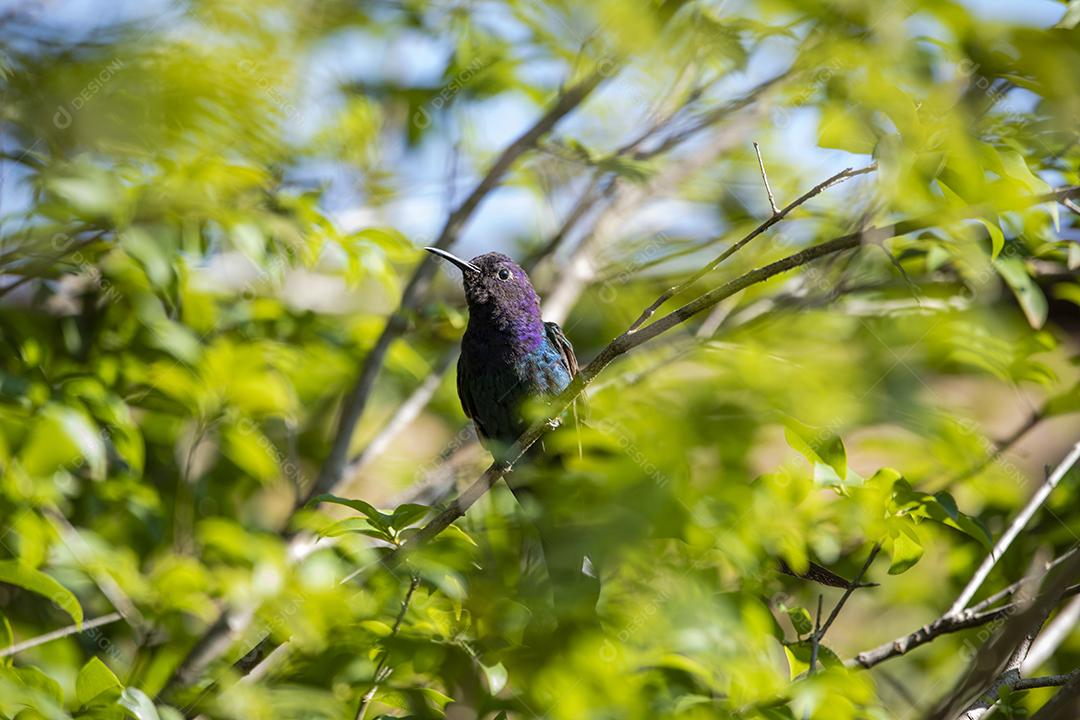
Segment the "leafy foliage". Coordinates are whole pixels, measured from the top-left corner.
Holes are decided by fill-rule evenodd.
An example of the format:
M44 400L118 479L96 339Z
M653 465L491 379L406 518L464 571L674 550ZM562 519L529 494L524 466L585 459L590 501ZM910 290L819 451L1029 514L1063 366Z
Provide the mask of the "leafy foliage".
M422 3L197 0L132 12L101 2L44 13L19 6L0 16L0 467L0 653L0 718L111 718L600 717L879 718L903 714L909 694L937 697L996 625L946 635L890 664L890 683L844 660L940 617L1080 427L1080 228L1075 200L1039 197L1080 183L1077 3L995 16L987 4L656 1ZM559 463L521 463L508 479L532 490L520 502L500 484L429 542L413 542L488 461L465 427L448 370L465 321L456 278L413 274L452 208L467 208L450 227L461 253L498 249L520 258L585 362L666 289L683 281L772 215L762 173L781 208L839 169L873 164L876 170L820 192L669 301L670 307L801 249L862 230L862 245L752 286L608 366L591 387L588 416L545 435L542 449ZM996 566L978 600L1026 576L1033 559L1072 548L1080 531L1075 469ZM536 546L535 523L548 521L587 554L602 587L595 623L560 616ZM827 614L842 595L778 573L778 558L799 573L818 563L852 579L878 542L887 561L876 564L821 638L818 595ZM365 361L377 364L340 478L320 485ZM499 156L577 83L595 76L600 85L503 168ZM1080 663L1080 636L1070 634L1041 670L1066 673ZM1034 711L1050 692L1002 689L1002 712ZM72 632L13 651L73 624ZM114 610L124 621L88 626Z

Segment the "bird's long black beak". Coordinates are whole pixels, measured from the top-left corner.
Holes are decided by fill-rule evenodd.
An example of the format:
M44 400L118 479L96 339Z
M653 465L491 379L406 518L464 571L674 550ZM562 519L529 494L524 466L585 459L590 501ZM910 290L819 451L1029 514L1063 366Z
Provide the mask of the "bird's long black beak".
M463 271L480 272L480 268L470 262L460 258L449 252L439 248L433 247L424 247L425 250L454 264Z

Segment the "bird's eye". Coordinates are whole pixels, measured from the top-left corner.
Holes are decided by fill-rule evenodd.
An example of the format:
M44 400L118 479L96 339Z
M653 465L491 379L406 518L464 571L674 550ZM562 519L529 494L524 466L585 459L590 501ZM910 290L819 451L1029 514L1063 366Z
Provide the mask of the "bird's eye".
M507 268L503 268L498 271L497 276L500 280L505 281L509 280L511 277L511 273Z

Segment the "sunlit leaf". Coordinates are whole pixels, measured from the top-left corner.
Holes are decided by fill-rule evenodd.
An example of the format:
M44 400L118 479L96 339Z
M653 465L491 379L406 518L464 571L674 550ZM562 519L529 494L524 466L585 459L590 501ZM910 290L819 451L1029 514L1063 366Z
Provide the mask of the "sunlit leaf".
M81 624L83 617L83 610L78 600L73 593L47 574L14 560L0 560L0 582L11 584L46 598L70 616L77 624Z
M119 703L125 708L138 720L160 720L159 714L152 701L143 691L133 687L128 687L123 690Z
M1037 329L1042 327L1046 321L1048 310L1046 298L1042 291L1029 275L1022 261L1017 258L1000 258L994 263L999 273L1011 289L1022 309L1030 325Z
M98 658L94 657L83 666L76 679L76 697L79 704L84 706L105 693L112 691L119 692L123 687L121 682L111 670Z
M105 448L99 431L83 414L74 409L57 405L50 405L40 411L30 431L29 437L19 453L19 459L23 468L32 476L48 476L58 469L71 466L84 461L92 477L101 478L105 475L106 459Z

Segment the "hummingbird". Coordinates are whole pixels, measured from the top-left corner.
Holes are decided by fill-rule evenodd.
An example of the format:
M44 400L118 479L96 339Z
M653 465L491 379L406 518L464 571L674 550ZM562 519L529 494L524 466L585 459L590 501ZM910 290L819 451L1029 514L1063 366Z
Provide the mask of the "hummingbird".
M553 399L569 385L579 370L573 347L557 323L542 320L540 300L526 272L508 256L493 251L467 261L439 248L426 246L426 250L460 268L470 317L462 340L457 372L457 390L464 413L472 420L482 445L497 456L529 427L528 403ZM545 503L545 488L514 485L510 488L522 506L540 505L534 521L559 621L592 622L600 589L592 562L578 540L574 530L552 517L551 498ZM543 458L548 469L559 465L559 457ZM529 456L540 462L543 450L539 444Z
M469 318L462 342L457 371L457 388L463 411L473 422L482 443L493 453L512 444L529 426L523 407L530 401L554 398L568 386L578 371L578 363L572 346L557 323L543 321L538 296L526 272L506 255L492 251L467 261L439 248L426 247L427 251L452 263L462 271Z

